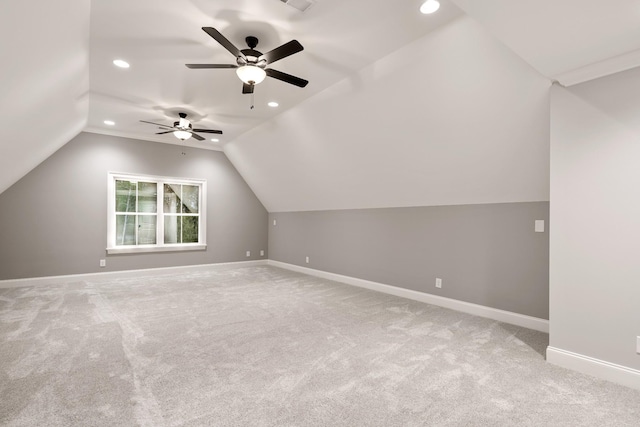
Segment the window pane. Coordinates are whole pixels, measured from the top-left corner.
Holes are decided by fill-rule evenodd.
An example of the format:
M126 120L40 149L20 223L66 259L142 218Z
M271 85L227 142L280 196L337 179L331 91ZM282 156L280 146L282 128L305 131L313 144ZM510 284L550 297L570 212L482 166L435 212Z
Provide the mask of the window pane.
M164 213L179 213L181 209L180 208L181 185L175 184L164 184Z
M152 215L138 215L138 244L144 245L147 244L156 244L156 216Z
M180 239L181 231L181 217L173 215L164 215L164 243L167 244L177 243L181 243Z
M120 180L116 180L116 212L136 212L136 199L137 183L128 181Z
M153 213L157 212L157 184L148 182L138 182L138 212L148 212Z
M136 215L116 215L116 245L135 245L136 243L135 233L136 227Z
M199 217L195 216L183 216L182 219L182 243L198 243L198 227Z
M182 213L198 213L199 205L199 187L192 185L182 185Z

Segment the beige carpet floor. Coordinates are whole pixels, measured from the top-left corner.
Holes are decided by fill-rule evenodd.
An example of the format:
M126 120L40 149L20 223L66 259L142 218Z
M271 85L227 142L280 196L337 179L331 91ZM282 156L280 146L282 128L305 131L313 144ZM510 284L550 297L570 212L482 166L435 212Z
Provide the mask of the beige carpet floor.
M31 287L0 289L0 426L595 426L640 426L640 392L547 364L543 355L549 338L546 334L267 266L254 266L125 279L105 278Z

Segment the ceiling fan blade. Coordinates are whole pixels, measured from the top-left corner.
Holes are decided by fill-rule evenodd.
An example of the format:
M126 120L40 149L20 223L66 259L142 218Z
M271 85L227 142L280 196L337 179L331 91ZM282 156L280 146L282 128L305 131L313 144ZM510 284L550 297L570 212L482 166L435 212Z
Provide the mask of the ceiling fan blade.
M269 64L301 51L305 48L296 40L292 40L262 55L259 59L266 59L268 64Z
M237 65L229 64L185 64L186 67L192 69L234 69L239 67Z
M236 57L244 57L244 54L236 47L226 38L218 31L212 27L202 27L202 29L219 43L226 49Z
M201 136L196 134L196 133L191 132L191 133L194 138L195 139L199 141L202 141L206 138L201 137Z
M153 122L142 120L139 121L141 122L158 126L161 126L163 128L172 128L171 126L167 125L165 125Z
M172 130L168 131L155 133L158 135L170 133L175 132Z
M194 132L207 133L220 134L224 133L220 130L219 130L201 129L193 129Z
M271 77L300 87L305 87L309 83L308 81L298 77L285 73L272 69L265 69L266 74Z
M245 94L252 94L254 91L254 86L256 85L251 85L244 83L243 86L242 93Z

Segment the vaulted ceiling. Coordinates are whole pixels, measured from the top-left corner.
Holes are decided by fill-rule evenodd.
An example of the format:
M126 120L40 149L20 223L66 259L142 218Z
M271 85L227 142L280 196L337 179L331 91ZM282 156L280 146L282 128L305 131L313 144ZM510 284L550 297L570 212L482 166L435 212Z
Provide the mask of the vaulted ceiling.
M278 0L160 0L60 1L27 0L3 3L0 24L3 60L0 103L4 124L0 132L0 193L83 130L167 143L182 143L170 135L154 135L160 130L139 120L171 124L180 112L188 113L195 126L223 130L218 142L188 140L187 145L224 151L270 211L541 200L548 199L548 88L553 80L568 86L640 66L640 4L633 0L588 1L580 0L541 0L534 2L506 0L440 0L441 10L430 16L417 12L422 0L375 2L364 0L318 0L304 13ZM265 52L296 38L305 48L272 67L311 81L304 90L270 78L256 87L254 98L241 94L241 84L233 70L187 70L185 63L234 63L233 56L200 29L205 26L215 27L239 48L244 48L246 35L259 37L258 50ZM132 66L124 70L111 65L114 58L126 59ZM268 101L278 101L279 108L266 107ZM115 126L105 125L103 120L114 120Z

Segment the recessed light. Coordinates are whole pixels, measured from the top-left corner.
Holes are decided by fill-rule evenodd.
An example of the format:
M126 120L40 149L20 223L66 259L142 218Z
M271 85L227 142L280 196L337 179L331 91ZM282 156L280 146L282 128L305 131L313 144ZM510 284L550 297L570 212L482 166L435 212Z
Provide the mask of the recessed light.
M214 142L219 142L219 139L215 138L212 138L211 141Z
M272 101L268 103L268 106L274 108L279 106L278 102Z
M114 126L115 124L115 122L111 120L104 120L104 124L111 126Z
M440 5L440 3L436 0L428 0L424 2L420 8L420 12L424 14L430 14L435 12L439 9Z
M130 66L131 65L127 62L121 59L115 59L113 62L114 65L121 68L129 68Z

